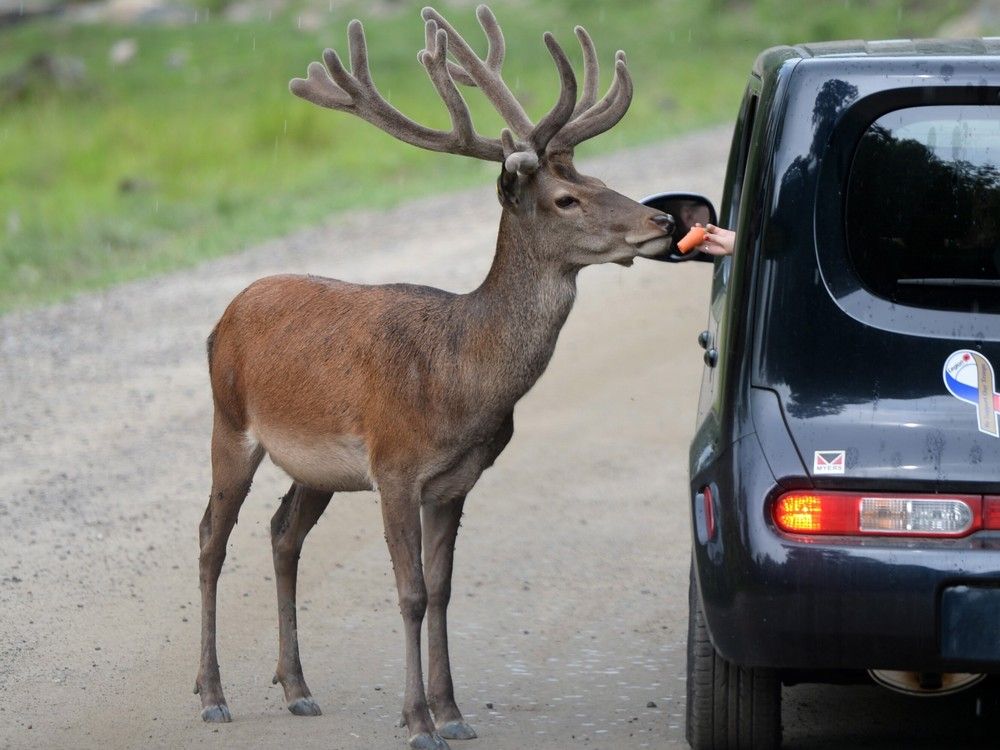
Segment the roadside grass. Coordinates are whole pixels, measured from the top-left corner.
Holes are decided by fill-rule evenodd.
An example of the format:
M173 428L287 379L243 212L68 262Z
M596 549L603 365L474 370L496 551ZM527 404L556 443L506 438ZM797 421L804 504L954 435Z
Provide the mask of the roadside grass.
M411 196L492 182L497 165L425 152L402 144L355 118L315 107L288 94L287 84L328 46L346 52L345 27L352 16L365 19L372 69L378 86L397 107L421 123L447 128L447 114L415 58L424 41L418 3L404 0L373 16L362 3L298 5L257 22L230 24L214 13L195 25L180 27L70 26L56 18L0 29L0 79L41 51L79 58L86 64L87 84L75 93L32 89L26 99L0 106L0 311L58 300L77 292L174 269L243 248L356 206L385 207ZM579 0L558 2L494 2L508 44L505 77L533 117L541 117L555 98L557 79L539 34L551 28L581 69L572 29L577 22L590 29L600 52L606 88L615 47L626 49L637 92L630 113L618 127L578 150L582 155L652 141L733 118L754 56L766 46L820 39L928 36L947 19L970 8L971 0L922 1L878 0L801 4L792 0L631 0L613 4ZM485 47L470 3L442 8L478 50ZM479 132L498 133L502 123L477 92L468 95ZM111 45L125 37L138 42L136 59L117 67L108 62ZM665 165L662 189L676 188Z

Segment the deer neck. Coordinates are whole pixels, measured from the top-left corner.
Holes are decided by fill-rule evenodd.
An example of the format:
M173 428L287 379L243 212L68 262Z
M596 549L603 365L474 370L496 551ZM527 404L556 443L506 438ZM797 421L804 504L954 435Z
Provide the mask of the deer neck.
M561 329L575 300L577 271L546 260L542 238L534 231L530 221L521 220L505 210L501 219L495 256L490 272L481 286L467 296L474 339L482 344L478 359L491 371L491 381L515 400L527 391L544 371L552 355Z

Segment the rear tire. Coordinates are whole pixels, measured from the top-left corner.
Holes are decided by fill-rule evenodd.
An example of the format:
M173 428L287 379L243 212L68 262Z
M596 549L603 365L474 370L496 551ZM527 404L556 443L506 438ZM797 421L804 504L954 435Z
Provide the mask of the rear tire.
M727 661L718 654L710 641L700 603L692 565L689 592L689 622L687 648L687 683L686 738L693 750L771 750L781 746L780 700L780 681L775 670L741 667Z

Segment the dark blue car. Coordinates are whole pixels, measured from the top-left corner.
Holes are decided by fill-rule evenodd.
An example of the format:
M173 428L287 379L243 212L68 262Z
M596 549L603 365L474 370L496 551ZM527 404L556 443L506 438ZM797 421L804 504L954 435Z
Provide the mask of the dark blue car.
M1000 257L1000 38L944 41L841 42L769 49L755 63L737 121L718 223L736 230L735 254L715 260L708 326L699 338L706 362L690 459L693 548L688 649L687 737L693 748L762 748L780 745L780 686L800 682L846 682L861 674L900 691L930 695L968 689L1000 669ZM673 214L694 202L715 213L699 195L662 194L646 201Z

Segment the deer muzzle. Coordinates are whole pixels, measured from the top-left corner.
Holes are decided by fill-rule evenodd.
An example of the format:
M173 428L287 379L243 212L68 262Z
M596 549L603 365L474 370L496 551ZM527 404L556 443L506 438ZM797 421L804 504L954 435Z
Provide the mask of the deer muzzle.
M675 226L675 222L672 215L660 213L651 216L641 229L629 232L625 237L625 242L635 248L638 256L647 257L653 257L661 254L666 251L669 246Z

